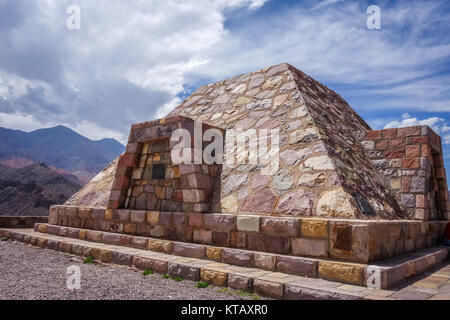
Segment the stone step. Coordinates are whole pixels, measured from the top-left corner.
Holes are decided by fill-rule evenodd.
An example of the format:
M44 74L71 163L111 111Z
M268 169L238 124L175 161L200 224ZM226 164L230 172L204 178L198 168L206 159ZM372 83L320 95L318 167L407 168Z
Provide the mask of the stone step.
M38 232L31 229L0 229L0 237L7 237L14 240L43 248L60 251L69 254L86 257L91 256L95 259L104 263L110 263L132 267L143 270L148 269L161 274L168 274L174 277L180 276L184 279L196 281L204 281L217 286L227 286L231 288L256 293L262 296L278 299L305 300L325 299L330 300L348 300L377 299L384 290L369 289L358 286L349 285L317 278L310 278L254 268L236 266L229 264L211 261L203 259L182 257L169 254L122 246L101 243Z
M35 224L35 231L99 243L123 246L192 258L202 259L244 267L251 267L273 272L279 272L311 278L316 278L367 287L367 278L377 269L380 273L380 288L388 289L402 280L421 273L428 269L440 264L448 255L448 247L438 247L421 250L393 258L386 259L370 265L337 261L326 259L300 257L221 247L166 240L84 229L63 227L49 224L40 224Z

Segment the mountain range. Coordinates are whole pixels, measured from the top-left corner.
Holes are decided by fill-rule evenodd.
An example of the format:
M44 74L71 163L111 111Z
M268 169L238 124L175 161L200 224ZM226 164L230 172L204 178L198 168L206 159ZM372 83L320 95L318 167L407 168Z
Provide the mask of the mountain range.
M58 126L53 128L41 129L27 133L22 131L8 129L0 127L0 215L23 215L27 216L40 215L48 215L48 210L51 205L63 203L99 172L109 164L124 151L124 146L114 139L106 139L95 141L89 139L64 126Z
M44 163L51 168L74 175L82 184L86 183L120 154L124 151L124 146L114 139L106 139L95 141L89 139L64 126L55 126L57 127L36 130L31 132L25 132L17 130L13 130L0 127L0 164L12 167L19 167L33 163Z
M80 189L82 186L70 180L42 163L36 163L22 168L9 168L0 164L0 215L8 215L43 216L48 215L48 210L51 205L64 203L70 197Z

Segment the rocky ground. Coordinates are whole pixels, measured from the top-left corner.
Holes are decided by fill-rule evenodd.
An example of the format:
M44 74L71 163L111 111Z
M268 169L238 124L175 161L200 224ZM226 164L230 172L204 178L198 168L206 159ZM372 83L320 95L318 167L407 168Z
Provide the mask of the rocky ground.
M41 300L56 299L99 299L103 300L112 299L128 300L133 299L143 299L154 300L159 299L170 300L175 299L192 300L211 300L220 299L224 300L259 299L258 296L223 288L211 286L204 288L197 288L195 282L186 280L178 282L171 279L165 279L160 274L143 275L141 271L114 265L92 264L84 264L81 258L67 255L63 253L34 247L11 241L0 241L0 299L37 299ZM67 288L66 283L68 276L66 268L72 265L80 266L81 272L81 289L72 291Z

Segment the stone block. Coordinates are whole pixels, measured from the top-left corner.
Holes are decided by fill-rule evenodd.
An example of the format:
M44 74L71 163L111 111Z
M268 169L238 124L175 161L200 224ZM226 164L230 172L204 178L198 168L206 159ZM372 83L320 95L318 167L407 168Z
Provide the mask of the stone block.
M119 234L104 233L102 238L104 243L114 245L120 245L121 243L121 235Z
M325 220L312 220L304 219L301 223L301 233L302 237L311 238L327 238L328 236L328 229L327 231L328 222Z
M116 264L123 265L132 266L133 262L133 256L129 254L117 252L113 251L111 257L111 261Z
M290 238L286 236L273 236L269 235L267 239L267 251L269 252L283 254L289 254L290 252Z
M158 224L159 222L159 211L148 211L147 214L147 223L152 224Z
M133 261L133 265L137 268L143 270L147 269L151 270L155 272L164 274L168 272L168 262L164 261L156 260L146 257L144 257L134 256Z
M237 250L227 249L223 249L222 252L222 262L234 265L241 266L252 266L253 264L253 254L252 252Z
M192 266L185 265L171 262L169 262L168 267L168 274L172 276L173 277L180 277L184 279L195 281L199 281L200 279L200 268Z
M209 228L213 230L222 231L231 231L236 229L236 219L235 215L221 214L205 214L204 217L204 225Z
M267 218L263 217L265 218L261 218L261 232L272 235L293 236L298 236L300 229L300 220L296 219L276 218Z
M214 244L219 246L228 247L230 243L230 232L220 232L214 231L213 234L213 242Z
M254 216L242 215L237 217L237 229L238 231L259 232L259 229L260 219L258 216Z
M201 269L200 272L200 277L202 281L219 286L226 286L227 284L228 275L227 273L211 270L205 269Z
M283 285L284 284L275 282L257 279L254 279L253 284L253 286L254 292L262 296L265 296L270 297L276 299L283 299L283 292L284 290Z
M175 242L174 244L173 242L173 254L192 258L196 258L200 259L204 258L206 254L206 250L205 246L192 244L184 243L179 243Z
M211 230L199 229L195 229L193 232L193 241L198 243L211 244L212 242L212 232Z
M172 243L169 241L161 240L157 240L149 239L148 242L148 250L153 251L167 253L167 254L171 253L172 249Z
M248 233L247 236L247 247L249 250L260 251L267 251L267 236L263 234L257 233Z
M174 212L173 215L173 225L178 226L187 226L188 220L188 218L187 213L181 212Z
M97 208L93 208L92 211L92 218L95 219L103 220L105 217L105 209Z
M130 221L133 223L144 223L146 219L147 212L145 211L140 211L132 210L130 213Z
M119 221L126 222L130 221L130 210L122 209L117 209L119 210L114 210L113 214L114 220Z
M147 243L148 239L147 238L139 237L132 237L132 239L131 243L132 247L137 248L144 249L148 248L148 244Z
M317 277L317 270L318 262L313 260L284 256L277 257L276 270L282 272L303 276L312 277L314 278Z
M254 256L254 263L255 267L260 268L266 270L275 270L276 264L276 255L261 253L256 253L255 251Z
M221 261L221 259L222 249L217 247L207 247L206 250L206 255L209 260L220 261Z
M328 249L327 240L317 239L294 238L291 240L292 254L295 255L301 256L324 257L328 257Z
M188 220L189 226L194 227L201 227L203 224L203 215L205 214L199 213L189 213L188 216Z
M321 261L318 269L319 277L328 280L341 282L349 284L362 285L363 283L364 267L361 265L341 263Z
M230 273L229 275L228 273L228 286L231 288L244 291L245 292L253 292L253 278L247 276L235 274Z
M67 242L61 241L63 242L59 242L59 251L66 253L71 253L72 249L72 244Z

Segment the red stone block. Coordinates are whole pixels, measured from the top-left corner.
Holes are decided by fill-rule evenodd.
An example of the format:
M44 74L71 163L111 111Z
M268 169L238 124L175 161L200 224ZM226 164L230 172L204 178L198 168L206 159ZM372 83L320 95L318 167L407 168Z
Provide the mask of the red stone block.
M404 158L402 161L402 167L406 169L410 169L419 168L420 162L419 163L419 158Z
M228 232L215 232L214 230L213 235L213 243L219 246L221 246L228 247L230 243L230 233Z
M409 192L411 185L411 177L402 177L402 192Z
M429 146L427 145L422 145L421 148L421 156L423 157L427 157L431 155L431 150Z
M389 139L396 138L397 136L397 129L395 128L391 129L388 129L382 130L382 137L385 139Z
M247 234L247 247L249 250L260 251L267 251L267 236L263 235L263 234L251 232Z
M425 196L426 195L416 195L416 207L421 208L427 208L427 200Z
M244 232L240 232L234 231L232 232L231 233L231 247L238 248L246 248L247 246L247 234Z
M403 148L399 148L397 149L389 150L384 152L385 158L387 159L391 159L402 158L404 155L404 150Z
M114 183L113 190L116 190L123 191L127 189L129 184L129 178L125 176L121 176L116 179Z
M189 226L196 227L201 227L203 224L202 217L203 219L203 214L199 213L189 213L188 216L188 220Z
M376 140L381 139L381 131L379 130L371 130L366 132L366 137L364 138L371 140Z
M388 143L388 141L386 140L381 140L376 143L376 149L381 150L387 149Z
M136 154L124 154L120 156L120 158L118 164L119 167L136 167Z
M281 236L268 236L268 241L267 239L268 247L268 252L283 254L289 254L290 250L290 241L289 237Z
M408 145L407 147L406 145L406 149L405 156L408 157L419 157L420 155L420 145Z
M426 136L421 136L417 137L411 137L407 139L407 144L427 144L428 142L428 137Z
M402 138L400 137L405 137L416 136L421 134L421 127L419 126L415 126L413 127L399 128L398 130L397 137Z
M172 195L172 200L180 202L183 202L183 191L181 190L175 190Z
M403 146L405 144L405 140L400 138L401 139L397 139L389 140L389 148L395 148Z

